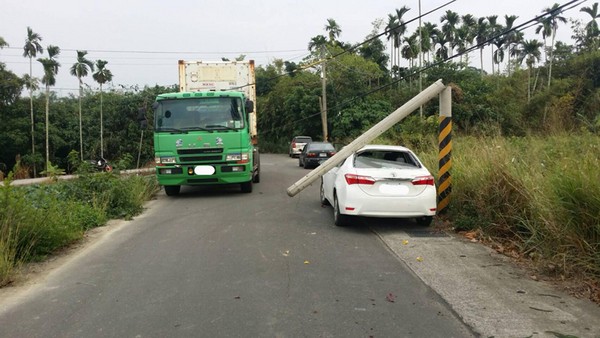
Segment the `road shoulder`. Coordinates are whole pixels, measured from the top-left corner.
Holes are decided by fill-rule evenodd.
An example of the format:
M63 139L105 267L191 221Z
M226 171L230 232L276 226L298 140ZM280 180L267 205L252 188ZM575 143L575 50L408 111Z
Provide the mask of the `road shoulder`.
M578 299L563 292L543 281L534 281L522 270L514 265L510 259L479 243L473 243L455 235L427 237L416 237L392 227L376 227L375 231L386 245L422 280L448 302L451 307L467 325L483 336L510 337L538 337L549 336L553 337L557 334L571 335L579 337L600 337L600 307L589 300Z

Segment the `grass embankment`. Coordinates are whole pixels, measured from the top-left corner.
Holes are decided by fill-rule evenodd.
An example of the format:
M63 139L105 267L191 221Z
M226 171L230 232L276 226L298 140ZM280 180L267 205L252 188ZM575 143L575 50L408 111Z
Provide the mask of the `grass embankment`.
M154 176L120 176L107 173L84 175L77 179L52 183L19 187L11 186L7 180L0 188L0 286L10 282L15 269L25 262L39 259L83 237L85 230L104 225L108 219L132 217L142 211L142 205L156 192L157 184Z
M448 216L458 230L479 230L487 239L497 242L497 249L529 258L547 273L565 277L578 276L600 278L600 138L592 135L513 138L489 138L455 137L453 141L452 194ZM437 151L419 154L433 172L437 167Z

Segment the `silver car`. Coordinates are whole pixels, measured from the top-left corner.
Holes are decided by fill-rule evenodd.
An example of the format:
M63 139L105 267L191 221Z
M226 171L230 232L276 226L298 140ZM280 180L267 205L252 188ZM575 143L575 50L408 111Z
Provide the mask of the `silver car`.
M289 156L292 157L298 157L306 144L312 142L312 138L309 136L295 136L290 143L289 152Z

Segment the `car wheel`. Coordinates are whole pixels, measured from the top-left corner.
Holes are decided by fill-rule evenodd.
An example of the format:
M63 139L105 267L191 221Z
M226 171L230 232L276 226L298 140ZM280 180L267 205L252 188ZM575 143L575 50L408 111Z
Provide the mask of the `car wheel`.
M303 168L305 169L309 169L310 167L305 161L303 164Z
M337 226L343 226L347 225L349 216L341 214L339 207L338 199L336 194L334 192L334 224Z
M253 189L252 179L251 181L245 182L240 184L241 188L241 191L244 193L251 193Z
M177 185L173 186L164 186L165 192L167 196L175 196L179 194L181 186L180 185Z
M424 226L430 226L433 220L433 217L431 216L425 216L416 218L417 225Z
M321 179L320 192L320 201L322 205L329 206L330 204L326 197L325 196L323 184L323 182Z

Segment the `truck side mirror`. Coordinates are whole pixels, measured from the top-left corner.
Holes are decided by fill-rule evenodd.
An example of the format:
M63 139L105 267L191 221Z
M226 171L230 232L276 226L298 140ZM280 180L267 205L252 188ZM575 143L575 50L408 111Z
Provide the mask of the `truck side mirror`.
M144 108L140 108L138 111L137 121L138 121L141 130L142 129L146 129L147 127L146 109Z
M247 99L245 102L245 107L246 113L253 113L254 111L254 104L252 100Z

